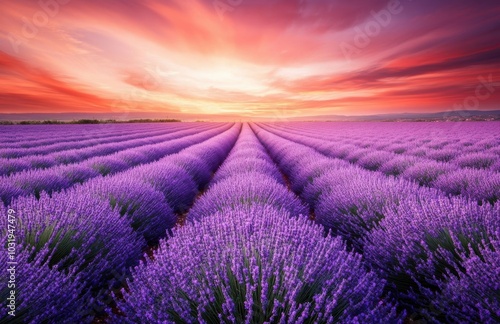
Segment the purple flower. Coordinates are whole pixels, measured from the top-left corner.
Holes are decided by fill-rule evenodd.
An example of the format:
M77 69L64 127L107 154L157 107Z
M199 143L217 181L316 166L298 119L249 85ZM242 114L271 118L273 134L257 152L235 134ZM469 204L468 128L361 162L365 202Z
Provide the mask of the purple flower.
M383 299L384 281L364 269L360 255L347 252L341 240L330 236L324 238L322 228L312 224L305 218L290 217L289 213L266 206L245 206L204 217L201 222L188 225L174 232L174 236L167 241L162 241L151 262L142 264L133 271L133 279L128 283L129 291L124 291L125 301L117 301L126 318L117 317L117 321L132 323L142 320L149 323L168 322L214 322L225 321L240 322L293 322L301 316L306 323L319 322L353 322L359 319L369 322L395 320L395 311L391 304Z
M163 193L165 200L176 213L183 213L190 207L195 197L198 193L197 184L185 169L171 162L169 158L167 158L156 163L140 166L130 171L130 176L141 180L150 185L159 192Z
M105 156L103 157L98 157L90 159L84 162L83 165L88 166L94 169L104 176L115 173L123 171L129 167L126 162L114 156Z
M131 177L129 173L125 173L116 176L97 179L87 182L83 186L74 188L80 194L99 198L110 204L113 209L129 219L132 227L136 232L144 237L148 243L152 243L157 242L159 238L164 236L167 229L172 228L175 224L177 219L169 205L166 203L163 195L148 184L137 181L137 178Z
M29 169L32 165L27 161L23 159L14 159L0 158L0 176L7 176L13 173L20 172L20 171Z
M410 167L414 165L418 162L422 161L421 159L414 156L408 155L402 155L394 158L383 163L378 170L379 171L387 175L399 176L403 173Z
M312 154L307 154L300 158L301 167L297 167L294 171L289 174L290 179L293 191L298 194L301 194L304 188L326 172L326 170L330 171L339 170L348 167L353 167L348 163L342 160L326 158L320 155Z
M283 184L283 178L276 166L270 162L261 159L249 157L245 158L233 158L230 156L227 161L230 164L224 164L217 172L212 180L212 184L222 181L236 174L247 173L252 173L255 177L257 173L261 173L272 178L278 182Z
M381 151L373 151L360 158L357 162L358 165L366 169L375 171L377 170L385 163L396 157L395 154L389 152Z
M484 323L495 323L500 321L500 297L498 292L500 291L500 241L493 239L490 243L492 249L484 249L478 254L473 253L470 257L466 257L462 265L465 271L456 276L451 276L447 282L440 285L442 292L440 298L436 300L436 308L440 311L447 314L447 318L451 321L455 322Z
M485 200L494 203L500 198L500 173L487 170L466 169L463 169L441 175L434 182L434 186L449 194L456 195L460 194L476 200Z
M18 173L4 180L13 183L14 186L22 190L23 195L29 195L33 194L38 198L43 190L49 193L70 187L71 183L62 175L57 172L57 170L51 169L45 170L29 170ZM15 198L13 195L10 199Z
M253 173L236 175L228 178L213 185L197 202L190 211L188 215L188 221L199 220L212 214L218 211L229 210L243 206L270 206L288 211L293 215L308 215L308 211L306 207L302 205L299 199L291 193L285 187L269 177L263 177L258 174Z
M415 311L419 308L423 309L427 316L440 318L448 313L453 314L453 309L432 313L436 306L454 302L442 298L450 298L451 294L442 293L449 281L454 282L460 278L465 278L469 275L473 276L472 281L480 279L466 269L470 259L481 258L487 263L483 256L495 251L492 243L499 240L500 217L500 207L488 205L480 206L473 202L468 202L461 198L449 198L437 196L430 196L417 199L407 199L395 208L388 208L385 213L385 217L379 224L378 228L374 229L366 236L364 252L364 258L384 277L388 279L398 293L399 301ZM470 290L466 292L473 299L485 292ZM496 285L496 282L487 282L486 285ZM456 291L464 296L465 292Z
M41 323L60 323L81 322L89 319L84 316L84 309L89 306L91 301L89 292L84 289L79 277L66 274L50 266L44 261L44 257L49 253L47 248L42 249L36 257L31 258L32 249L28 248L22 250L18 248L15 257L14 279L15 287L7 285L11 274L8 270L10 266L6 263L9 261L7 252L2 250L0 261L6 267L2 272L2 286L0 290L2 297L1 306L0 321L4 323L18 322L34 324ZM11 301L6 298L11 298L11 291L15 291L15 317L10 316L8 312L13 309L7 307Z
M111 209L108 202L101 201L82 191L70 190L63 192L57 193L50 197L43 192L38 201L35 197L22 197L13 201L9 208L16 210L18 222L16 232L19 247L23 249L33 248L31 255L32 258L46 250L45 257L50 267L55 267L65 271L81 273L82 279L88 287L101 285L112 270L121 271L138 260L141 254L141 247L145 245L141 238L134 233L128 219L120 216L118 212ZM8 228L5 223L2 228Z
M460 156L452 161L461 167L464 168L487 169L496 163L499 159L498 155L491 153L468 153L470 154Z
M452 160L457 157L457 156L460 151L456 149L442 148L444 149L430 150L427 152L426 157L437 161L444 162L448 162Z
M432 184L440 175L448 173L457 170L457 167L446 163L429 160L415 163L414 165L406 169L406 170L401 176L404 178L416 181L421 185L427 186Z
M5 181L5 178L0 178L0 200L3 202L0 205L7 205L11 203L12 197L16 197L21 195L23 194L23 190L12 183L8 181Z
M400 179L387 178L367 173L345 172L345 169L327 172L313 183L314 188L322 193L316 198L318 203L314 204L316 221L327 228L332 230L334 234L340 235L355 247L358 251L362 251L363 245L363 239L385 216L385 208L394 207L416 195L427 196L430 190L421 189L416 184ZM307 188L306 195L310 195L311 188Z

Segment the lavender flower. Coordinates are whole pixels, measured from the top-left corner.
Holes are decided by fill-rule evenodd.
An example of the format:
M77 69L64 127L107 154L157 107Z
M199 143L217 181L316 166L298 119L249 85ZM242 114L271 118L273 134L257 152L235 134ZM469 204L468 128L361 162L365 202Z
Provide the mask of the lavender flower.
M430 150L426 153L426 157L437 161L444 162L449 162L455 158L456 158L459 152L457 149L454 149L444 148L442 149L434 150Z
M348 172L344 174L341 170L327 172L318 180L319 184L314 187L323 189L315 205L316 221L329 229L334 233L343 237L359 251L363 249L363 239L385 216L385 210L389 207L394 207L416 195L428 195L428 190L420 189L417 185L401 179L394 179L375 176L371 174L355 173Z
M307 215L308 211L306 207L302 205L299 199L291 193L287 191L285 187L269 177L263 177L259 174L254 174L253 173L236 175L228 178L213 185L197 202L190 211L188 215L188 220L192 221L201 219L218 211L228 210L244 206L273 206L278 209L282 209L287 211L294 215Z
M78 276L72 274L68 275L47 264L44 259L50 252L44 247L35 258L31 258L32 248L22 249L17 248L15 259L16 265L13 273L15 277L15 288L9 287L7 283L10 279L10 274L6 250L1 252L0 261L5 267L1 274L2 283L0 294L2 298L1 304L0 323L28 323L32 324L45 323L62 323L81 322L88 319L80 315L91 301L88 291L84 290ZM10 303L10 290L15 291L15 318L7 313L13 309L8 307Z
M457 170L457 167L446 163L440 162L431 161L424 161L415 163L415 164L407 169L401 176L404 178L416 181L421 185L427 186L432 184L440 175L448 173Z
M88 182L84 185L74 189L79 193L96 197L110 204L113 209L129 219L132 227L137 233L143 236L148 243L153 243L157 242L159 238L164 236L167 229L172 228L176 222L176 217L168 204L164 201L164 197L161 193L145 183L138 182L136 178L128 176L130 174L123 174L114 177L97 179Z
M486 170L466 169L461 169L451 173L444 174L437 178L434 184L435 187L440 189L447 193L454 195L458 195L460 194L476 200L485 200L494 203L500 198L500 175L499 173Z
M456 276L451 276L448 282L441 284L442 293L436 301L436 309L441 312L446 314L447 319L451 322L488 323L496 323L500 322L500 297L498 292L500 291L500 273L499 269L500 261L500 241L496 240L490 241L491 249L484 249L478 254L472 253L470 257L465 257L462 265L465 271Z
M30 170L21 172L14 175L8 179L2 179L2 181L8 181L12 182L14 186L20 189L24 195L34 194L38 198L43 190L51 194L51 192L67 188L71 186L70 182L62 175L51 169L39 171L37 170ZM16 196L12 196L7 198L8 201Z
M1 158L0 161L0 176L7 176L13 173L19 172L23 170L29 169L31 165L30 162L26 161L22 159L13 159Z
M12 197L16 197L21 195L23 194L23 190L12 183L7 181L2 181L5 179L0 179L0 199L2 203L1 205L7 205L11 203Z
M183 154L174 156L169 160L174 164L186 170L194 181L199 185L199 189L202 189L210 180L212 176L212 172L207 164L201 156L187 152L183 152Z
M266 206L248 206L229 211L220 212L206 217L200 222L179 229L171 239L161 242L159 250L155 252L154 260L147 264L142 264L133 271L133 280L128 283L129 291L124 291L125 301L117 301L126 318L115 316L117 321L132 323L139 321L146 323L173 322L195 322L266 323L362 322L395 321L395 310L388 301L383 298L384 281L364 269L360 255L346 252L342 241L331 236L323 237L321 228L313 225L305 218L293 218L288 213Z
M373 151L360 158L357 162L358 165L366 169L375 171L377 170L385 163L396 157L395 154L389 152L379 151Z
M101 201L82 191L69 190L65 192L57 193L50 197L43 192L38 200L34 197L22 197L13 201L10 207L15 210L20 221L17 227L16 239L20 248L24 249L33 248L30 257L35 258L46 248L45 259L50 267L56 267L62 271L81 273L82 279L89 287L102 285L111 270L122 271L139 259L144 241L134 233L128 220L112 210L108 202Z
M453 162L457 164L461 167L464 168L487 169L494 165L498 160L499 162L499 158L496 154L488 153L470 153L470 154L460 156L460 157L456 158Z
M395 208L388 208L385 213L385 217L380 223L378 228L371 231L366 237L364 249L364 258L384 277L389 279L392 286L398 293L399 301L415 311L422 307L424 315L441 319L454 310L441 310L445 313L431 311L439 304L453 303L453 300L442 300L451 296L442 290L448 286L448 282L454 282L469 275L473 276L471 280L480 280L477 276L467 271L467 267L468 259L482 258L486 261L483 256L495 251L492 244L499 239L500 217L500 207L491 205L479 206L474 202L468 202L460 198L447 198L436 196L429 196L416 199L407 199ZM467 292L473 299L485 292L471 290ZM490 282L486 285L495 285L497 282Z
M378 170L379 171L387 175L398 176L405 172L408 168L414 165L418 162L422 161L421 159L414 156L406 155L401 155L383 163Z
M173 210L177 213L183 213L190 207L195 197L198 193L197 184L185 169L171 162L169 158L167 158L156 163L141 166L130 171L130 176L139 179L150 185L155 189L163 194L166 201Z
M101 175L98 171L91 167L80 164L73 164L65 166L60 166L54 170L58 173L62 175L68 180L71 185L80 184L90 179L99 177Z
M278 182L283 184L283 178L276 166L267 161L261 159L251 158L246 158L232 159L229 156L228 161L232 163L224 165L216 174L212 182L212 184L222 181L236 174L245 173L253 173L254 175L257 173L261 173L272 178Z
M306 186L311 184L317 178L323 175L327 170L331 172L335 170L339 170L348 167L352 167L346 162L341 160L335 159L326 158L312 154L308 154L304 156L309 158L299 159L303 167L297 167L294 171L289 174L290 180L292 184L292 189L296 194L301 194L303 190Z
M89 166L97 171L102 175L105 176L109 174L112 174L123 171L129 167L126 162L113 156L106 156L104 157L99 157L93 158L85 162L83 165Z

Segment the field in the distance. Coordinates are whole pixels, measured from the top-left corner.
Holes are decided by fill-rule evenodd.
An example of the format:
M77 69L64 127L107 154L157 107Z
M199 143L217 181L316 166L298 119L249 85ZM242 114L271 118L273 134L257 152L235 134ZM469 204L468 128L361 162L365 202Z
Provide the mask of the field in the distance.
M1 306L0 323L407 323L500 323L500 122L426 123L292 122L288 123L186 123L66 125L0 125L0 222Z

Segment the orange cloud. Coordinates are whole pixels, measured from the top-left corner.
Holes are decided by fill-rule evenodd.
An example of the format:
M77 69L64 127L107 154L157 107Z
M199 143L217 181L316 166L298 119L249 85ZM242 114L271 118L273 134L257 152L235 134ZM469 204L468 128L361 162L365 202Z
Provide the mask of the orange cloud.
M493 83L499 83L500 45L498 41L500 6L494 0L473 4L460 0L405 2L374 0L333 1L329 0L243 0L239 2L204 0L85 1L49 0L35 1L22 0L3 4L0 28L0 112L104 112L164 113L188 116L240 116L249 118L281 115L356 114L450 110L474 92L480 81L492 75ZM500 91L494 91L474 109L496 109L500 103ZM388 17L387 25L376 21L396 3L399 9Z

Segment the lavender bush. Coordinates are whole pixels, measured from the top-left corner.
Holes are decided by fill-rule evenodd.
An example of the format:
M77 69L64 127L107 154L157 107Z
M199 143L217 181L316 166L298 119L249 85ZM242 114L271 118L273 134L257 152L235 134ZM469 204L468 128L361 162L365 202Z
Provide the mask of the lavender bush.
M460 152L456 149L445 148L441 149L435 150L430 150L426 153L426 157L440 162L449 162L454 159L456 158L459 153Z
M181 155L174 156L170 161L175 164L186 170L198 185L201 190L210 180L212 176L212 171L206 163L202 158L202 157L195 154L188 152L186 152Z
M479 254L472 253L470 257L465 257L463 264L464 271L457 276L451 276L448 282L440 284L441 295L436 304L436 309L441 312L446 314L446 318L449 322L488 323L496 323L500 322L500 272L498 268L500 264L500 241L493 239L490 243L490 249L482 249Z
M107 156L103 157L99 157L93 158L87 161L82 165L87 166L92 168L104 176L115 173L120 172L128 168L130 166L126 162L113 156Z
M31 167L31 163L28 161L21 159L9 159L3 158L1 159L0 160L0 176L10 175L10 174L22 171L23 170L29 169Z
M201 219L218 211L229 210L243 206L270 206L288 211L293 215L308 215L308 211L306 207L302 205L299 199L291 193L287 191L285 187L271 178L263 177L259 174L248 173L233 176L215 184L200 198L190 211L188 215L188 220L192 221Z
M457 164L461 167L464 168L487 169L496 163L500 159L496 154L488 153L471 153L466 155L461 156L452 161Z
M479 201L484 200L494 204L500 197L500 175L499 173L486 170L466 169L462 169L446 174L444 174L437 178L434 184L435 187L440 189L447 193L454 195L463 195Z
M80 184L90 179L99 177L101 175L98 171L91 167L79 164L71 164L73 165L61 166L55 169L55 171L63 176L68 180L71 185Z
M2 205L7 205L11 203L12 197L16 197L22 195L23 192L22 189L16 186L12 183L7 181L0 181L0 199L2 202L1 206Z
M169 241L162 241L151 263L142 264L133 271L133 280L128 283L129 290L124 292L125 301L118 301L119 305L126 317L118 317L116 321L132 323L139 321L145 323L173 322L182 323L210 323L215 322L238 323L273 323L362 322L395 321L395 310L383 296L384 281L364 269L360 255L346 252L341 240L331 237L323 237L321 228L313 225L305 218L293 218L286 212L260 206L249 206L204 217L201 222L179 229Z
M350 165L346 162L338 159L322 158L321 156L311 155L307 155L308 159L300 160L304 163L302 168L297 168L294 172L289 174L292 189L295 193L300 194L303 192L304 187L311 184L317 178L323 175L327 169L330 173L331 172L345 168Z
M395 154L387 152L381 151L375 151L369 153L365 155L357 161L357 164L362 167L366 169L375 171L377 170L385 163L396 157Z
M314 205L315 209L316 221L331 230L335 234L340 235L359 251L363 250L363 239L385 216L385 208L396 206L417 194L423 194L416 185L400 179L388 179L367 174L346 172L342 169L325 173L322 177L317 179L319 185L314 183L306 191L310 196L310 191L322 191L317 199L318 203Z
M7 307L10 303L10 289L7 283L11 275L7 270L7 252L3 251L0 256L0 261L6 268L2 273L2 285L0 289L0 296L2 296L0 318L1 323L27 323L31 324L46 323L62 323L81 322L88 319L79 315L91 300L88 291L84 290L78 275L68 274L58 271L56 267L50 267L44 259L50 253L47 248L43 248L33 259L31 248L21 250L18 249L16 255L15 280L16 284L15 291L15 318L7 313L13 309Z
M161 160L157 163L142 166L130 171L131 177L139 179L150 185L155 189L163 194L166 201L176 213L182 213L186 211L192 203L195 197L198 193L198 185L185 169L171 162L169 158L164 160Z
M2 181L7 181L12 183L16 187L20 189L23 195L28 195L32 194L39 198L42 191L51 192L67 188L71 186L71 184L65 177L54 170L50 170L36 171L37 170L24 171L15 175L8 179L2 179ZM12 196L7 198L8 201L16 197Z
M443 309L442 305L450 304L459 307L453 299L446 300L454 294L449 292L454 289L465 299L470 298L469 304L484 291L469 290L466 296L455 283L472 276L471 283L480 279L466 268L477 261L478 256L487 266L492 259L486 260L484 256L498 253L493 242L498 240L500 224L500 209L498 205L494 206L489 205L481 206L474 202L467 202L459 198L445 198L437 196L430 196L418 199L407 199L395 208L388 208L377 229L372 230L366 237L364 257L381 275L389 280L394 290L398 292L398 300L412 310L432 320L443 320L452 315L453 309ZM488 298L496 298L494 294ZM499 267L493 263L492 267Z
M145 238L146 242L155 244L159 238L164 236L166 231L174 226L177 219L169 205L164 201L164 197L161 192L154 190L154 188L144 183L139 182L136 178L124 174L112 177L99 179L87 182L84 186L75 188L82 195L87 194L100 199L110 204L114 211L118 212L120 216L128 218L133 229Z
M429 186L441 175L457 170L457 167L446 163L429 160L415 163L415 164L407 169L401 176L404 178L415 181L421 185Z
M20 222L17 227L16 237L18 246L22 249L32 248L30 256L30 261L46 250L44 261L50 266L66 272L82 273L82 279L88 287L102 286L111 270L121 271L140 259L141 247L145 245L140 237L133 232L129 221L111 209L108 202L101 201L82 191L69 190L65 192L58 193L50 197L43 192L38 200L34 197L22 197L14 200L10 206L15 211Z
M283 183L283 178L276 166L267 161L261 159L251 158L240 158L236 159L231 159L231 165L225 165L225 167L217 172L213 180L213 184L224 180L236 174L245 173L251 173L255 175L259 173L269 176L279 183Z

